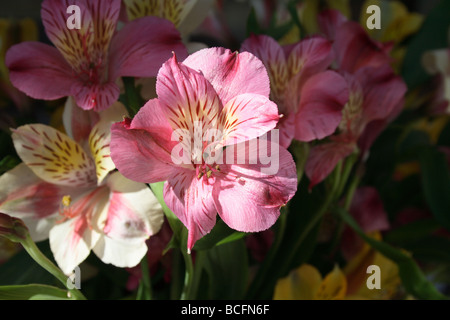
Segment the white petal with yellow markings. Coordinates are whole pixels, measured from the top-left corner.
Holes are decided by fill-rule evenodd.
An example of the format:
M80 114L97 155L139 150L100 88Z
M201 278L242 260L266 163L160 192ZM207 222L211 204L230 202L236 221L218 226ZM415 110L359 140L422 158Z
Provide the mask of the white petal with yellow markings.
M20 126L13 132L12 137L16 151L24 163L39 177L45 181L56 185L76 187L85 187L94 186L97 181L96 177L95 164L91 157L73 140L66 135L49 126L38 124Z

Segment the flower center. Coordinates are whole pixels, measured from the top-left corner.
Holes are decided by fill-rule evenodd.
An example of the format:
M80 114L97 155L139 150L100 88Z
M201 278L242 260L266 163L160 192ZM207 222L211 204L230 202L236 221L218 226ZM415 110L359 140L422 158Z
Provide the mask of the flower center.
M79 216L82 215L86 220L90 228L92 228L91 221L95 213L99 211L96 209L103 204L102 200L108 190L107 188L103 187L98 187L84 195L80 198L73 202L71 195L66 195L62 198L59 212L61 219L57 220L56 223L61 223Z
M364 101L363 95L361 91L358 90L350 93L349 100L345 106L342 112L342 120L338 128L343 131L349 133L356 133L357 126L358 126L362 116L363 99Z

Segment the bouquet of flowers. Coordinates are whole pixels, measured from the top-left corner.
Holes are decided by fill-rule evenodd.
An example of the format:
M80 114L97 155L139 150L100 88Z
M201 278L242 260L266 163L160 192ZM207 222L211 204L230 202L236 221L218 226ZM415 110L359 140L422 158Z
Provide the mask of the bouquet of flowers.
M429 1L406 7L406 2L381 0L355 1L275 0L253 1L171 0L43 0L32 5L39 15L22 20L0 19L0 97L0 299L108 299L169 300L266 299L291 300L352 299L446 299L449 294L450 196L450 37L450 1Z

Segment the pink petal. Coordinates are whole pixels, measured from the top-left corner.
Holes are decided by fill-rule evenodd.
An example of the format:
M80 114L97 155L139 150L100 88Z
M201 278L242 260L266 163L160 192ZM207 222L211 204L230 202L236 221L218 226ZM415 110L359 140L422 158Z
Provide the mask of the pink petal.
M42 4L41 15L47 36L60 51L76 72L84 70L92 63L96 64L99 62L106 61L109 44L112 36L115 31L121 4L119 0L78 0L75 4L79 6L81 13L81 30L74 29L72 30L67 27L67 20L69 16L67 9L70 5L74 4L73 1L63 0L45 0Z
M241 94L248 93L253 93L262 95L268 98L270 90L269 78L266 69L263 64L257 57L252 54L247 52L237 53L224 48L211 48L198 51L188 57L183 64L197 71L201 72L206 79L210 82L219 96L224 105L231 99Z
M216 222L216 208L215 208L212 194L213 190L213 186L204 182L204 178L198 178L193 170L179 170L176 174L169 178L164 187L164 198L167 205L189 230L187 246L188 252L192 249L196 241L211 231Z
M173 163L171 157L171 146L166 139L168 137L163 137L156 135L144 129L133 129L125 120L124 122L113 124L111 128L111 142L110 146L111 152L111 157L118 170L126 177L132 180L145 183L150 183L167 180L167 177L172 173L173 167ZM146 119L145 114L151 114L152 108L159 108L157 100L150 100L139 112L136 116L136 119ZM142 124L143 120L137 120L136 125Z
M358 142L358 146L363 153L369 150L372 145L378 137L383 131L389 123L395 119L403 110L404 104L403 99L398 105L394 107L391 113L387 118L379 120L374 120L367 124L362 134L359 138Z
M288 69L292 76L295 76L300 73L303 81L298 81L297 89L301 87L301 83L306 80L314 74L326 70L330 65L333 59L332 42L324 38L316 36L301 41L290 50L288 61Z
M156 76L163 63L171 57L172 53L175 53L179 59L184 59L187 55L187 51L181 40L180 34L175 27L170 21L153 16L141 18L126 24L114 37L111 44L109 65L111 72L110 79L115 79L120 76L137 77L151 77Z
M385 49L382 44L372 39L362 27L359 23L352 21L348 21L338 28L336 32L335 47L336 57L340 70L352 73L364 66L371 66L376 67L391 63L391 59L388 53Z
M335 40L336 30L340 28L348 19L338 10L329 10L324 10L319 13L318 19L319 25L321 32L325 34L327 38L331 40Z
M348 156L355 150L355 144L336 141L332 141L313 147L310 151L305 167L305 172L310 181L309 189L310 189L325 179L334 169L339 162L341 160Z
M301 98L299 110L296 114L296 120L295 139L308 142L317 139L321 139L334 133L342 118L342 110L348 99L348 89L344 78L338 74L332 71L325 71L310 78L304 85L301 92Z
M355 76L361 84L363 88L364 102L364 118L367 122L374 120L384 119L388 117L398 105L402 103L407 89L406 85L400 76L396 75L388 64L378 67L368 67L362 68L356 72Z
M77 82L73 77L70 67L56 48L37 42L26 42L11 47L7 52L5 63L9 70L10 80L14 86L31 97L35 99L55 100L70 95L72 85Z
M280 213L280 208L286 204L294 195L297 189L297 178L295 165L292 157L288 151L276 144L271 145L269 140L259 139L258 144L252 144L248 146L241 144L236 150L226 149L226 153L235 152L235 164L226 164L219 169L226 175L222 177L218 176L213 192L215 205L219 215L227 225L236 230L246 232L259 232L267 229L275 223ZM240 152L246 153L246 162L241 164L239 160ZM270 159L265 157L261 149L265 143ZM268 164L266 160L271 160Z
M158 75L156 86L160 107L174 130L180 129L186 130L191 137L186 137L189 141L194 135L195 127L206 128L215 128L220 129L219 126L221 124L220 113L223 107L214 89L204 76L181 63L178 63L175 55L163 65Z
M389 229L390 225L382 200L378 192L375 188L368 186L357 188L349 211L358 223L358 224L365 232L382 231Z
M295 123L296 115L293 113L290 114L281 118L278 123L276 129L279 130L279 143L282 147L287 149L291 144L295 136L295 128L296 124Z
M235 144L256 138L275 128L279 118L277 105L271 101L266 97L254 94L242 94L232 99L224 106L223 113L226 118L224 129L225 146L229 144Z
M117 84L113 82L106 83L102 84L91 84L87 83L77 82L72 88L71 93L74 97L78 106L85 110L93 110L97 112L104 110L108 108L115 102L119 99L120 90Z
M289 79L289 71L288 71L286 58L282 48L277 41L270 37L265 35L252 35L241 44L241 51L247 51L253 54L261 60L267 69L270 80L271 90L271 97L276 101L282 101L285 88ZM280 113L284 113L280 106Z

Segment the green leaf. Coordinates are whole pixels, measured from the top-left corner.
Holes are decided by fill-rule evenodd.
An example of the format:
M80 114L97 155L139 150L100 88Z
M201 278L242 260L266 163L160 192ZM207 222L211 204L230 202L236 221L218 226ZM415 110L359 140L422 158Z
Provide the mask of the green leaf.
M422 184L426 200L435 218L441 225L450 230L450 174L446 158L444 154L440 152L435 148L423 148L419 156L421 168Z
M289 150L292 154L295 160L296 167L297 171L297 176L299 182L302 178L304 173L304 169L307 161L310 149L310 147L308 143L298 141L294 140L289 148Z
M4 286L0 286L0 300L60 300L68 300L68 291L51 286L45 285L33 284L28 285L22 285Z
M2 174L12 169L17 165L20 163L19 159L10 155L6 155L0 162L0 174Z
M428 281L422 271L413 259L407 254L399 249L397 249L384 242L381 242L367 236L348 212L342 208L337 208L336 210L343 220L362 238L373 248L389 259L396 263L399 269L399 275L406 290L415 297L419 299L441 300L448 299L448 298L438 291L432 283Z
M262 33L262 31L257 20L257 16L254 8L252 8L250 12L249 16L247 20L247 37L253 34L257 35Z
M212 248L215 246L220 245L237 240L244 237L246 233L236 231L228 227L222 220L218 220L211 232L200 239L195 243L194 250L207 250Z
M305 176L300 182L297 192L285 209L281 211L281 215L274 227L275 232L275 236L280 242L273 245L259 269L247 292L246 298L251 299L271 299L273 295L273 291L279 278L286 276L287 273L309 258L317 243L317 234L320 223L318 223L309 230L306 230L315 219L315 214L324 200L319 190L319 186L315 188L310 192L308 190L309 181ZM304 237L298 247L294 247L299 238L304 235Z
M243 239L231 242L218 246L216 246L205 252L204 262L204 267L208 276L209 284L209 299L229 299L238 300L243 298L245 289L248 281L248 261L247 250Z
M448 31L450 24L449 14L450 10L450 0L442 0L427 16L420 30L410 43L403 63L402 74L409 88L413 88L425 82L429 77L422 65L422 59L423 55L426 51L448 47Z
M434 236L429 236L427 237L417 238L415 242L406 244L405 248L412 252L414 256L421 261L426 262L442 265L450 265L450 240L444 237Z
M433 232L437 230L440 226L434 219L423 219L400 226L388 232L384 237L385 241L390 243L403 244L413 242L417 240L417 239L421 239L429 235Z
M135 79L132 77L124 77L122 78L125 90L125 95L124 97L126 102L125 105L128 111L130 116L133 117L140 109L143 104L143 102L138 90L135 85Z

